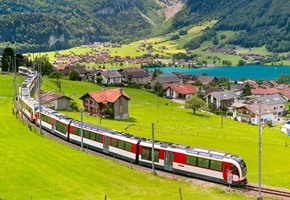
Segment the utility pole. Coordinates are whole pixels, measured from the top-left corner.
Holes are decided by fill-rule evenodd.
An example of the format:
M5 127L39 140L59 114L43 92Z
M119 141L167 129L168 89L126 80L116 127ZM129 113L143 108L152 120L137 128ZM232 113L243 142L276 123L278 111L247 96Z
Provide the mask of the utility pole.
M221 128L223 128L223 95L224 95L222 91L221 96Z
M263 199L261 195L261 105L262 101L260 98L258 101L259 108L258 125L258 193L257 200L261 200Z
M83 119L82 115L83 111L84 110L80 109L80 114L81 128L81 149L83 152Z
M42 136L42 131L41 120L42 122L41 117L41 94L40 90L41 82L41 66L37 61L38 69L38 96L39 112L39 132Z
M155 162L154 157L154 124L158 123L158 121L154 123L153 121L152 126L152 153L151 151L152 157L152 174L156 175L155 169L154 166L154 160Z
M14 56L14 109L16 109L16 99L17 93L16 78L16 56Z

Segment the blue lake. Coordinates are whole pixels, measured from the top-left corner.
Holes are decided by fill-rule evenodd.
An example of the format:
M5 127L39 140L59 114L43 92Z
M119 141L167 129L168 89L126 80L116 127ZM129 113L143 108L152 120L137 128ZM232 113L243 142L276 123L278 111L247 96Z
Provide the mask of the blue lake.
M201 75L204 73L210 76L222 77L226 77L230 79L239 80L243 77L247 79L250 78L255 79L253 80L259 79L263 79L270 80L274 79L276 80L279 76L281 74L290 74L290 66L269 66L253 65L250 65L246 66L230 66L224 67L202 68L176 68L172 67L156 68L156 69L160 69L164 73L178 72L183 73L197 75ZM150 70L154 70L155 68L147 68Z

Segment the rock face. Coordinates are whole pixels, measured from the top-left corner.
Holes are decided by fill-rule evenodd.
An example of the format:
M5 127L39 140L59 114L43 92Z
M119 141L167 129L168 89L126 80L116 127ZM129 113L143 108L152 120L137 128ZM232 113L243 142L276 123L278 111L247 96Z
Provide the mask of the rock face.
M63 33L59 38L55 37L54 35L50 35L49 39L48 40L48 44L50 47L56 44L56 42L59 42L57 41L61 42L65 42L65 38Z

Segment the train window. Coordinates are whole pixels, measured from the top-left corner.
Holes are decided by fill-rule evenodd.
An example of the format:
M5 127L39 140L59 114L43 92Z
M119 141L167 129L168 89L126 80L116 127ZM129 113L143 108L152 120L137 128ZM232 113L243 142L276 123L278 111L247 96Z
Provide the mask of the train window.
M50 118L48 116L42 115L41 116L41 120L47 123L50 123Z
M230 170L232 171L232 174L237 175L239 174L237 169L236 166L235 167L232 163L230 166Z
M142 148L142 153L141 158L147 160L152 160L151 157L151 149L147 148Z
M125 150L130 151L132 150L132 144L126 142L125 145Z
M96 141L101 142L102 140L102 139L101 135L97 134L96 135Z
M73 128L73 134L78 135L80 136L81 134L80 133L80 129L76 128Z
M96 135L94 133L90 133L90 138L91 140L95 140L96 139Z
M62 133L66 133L66 125L61 123L57 121L56 124L56 130Z
M154 150L154 162L159 162L159 151L158 150ZM151 157L152 157L152 156L151 155Z
M210 169L220 171L222 170L222 163L218 161L211 160L210 163Z
M193 156L186 155L186 164L192 165L196 166L197 158Z
M123 149L124 149L125 145L125 142L120 140L118 142L118 148Z
M111 144L112 146L117 147L118 140L114 139L112 139Z
M83 131L83 136L86 138L90 138L90 132L86 131Z
M207 159L202 158L198 158L198 166L200 167L209 168L209 160Z

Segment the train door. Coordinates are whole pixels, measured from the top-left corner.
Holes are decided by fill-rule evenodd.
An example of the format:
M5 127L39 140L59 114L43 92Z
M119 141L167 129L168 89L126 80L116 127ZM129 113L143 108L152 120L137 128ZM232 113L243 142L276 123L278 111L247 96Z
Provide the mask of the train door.
M164 168L165 170L172 171L173 169L173 152L165 152L164 157Z
M105 136L104 137L103 150L104 153L109 153L109 137Z
M227 180L228 176L228 173L230 169L230 163L223 162L222 166L223 172L223 176L224 180Z
M56 129L55 125L56 127L56 122L53 118L51 123L53 124L51 124L52 126L51 125L52 129L51 127L52 133L55 133L55 127Z

